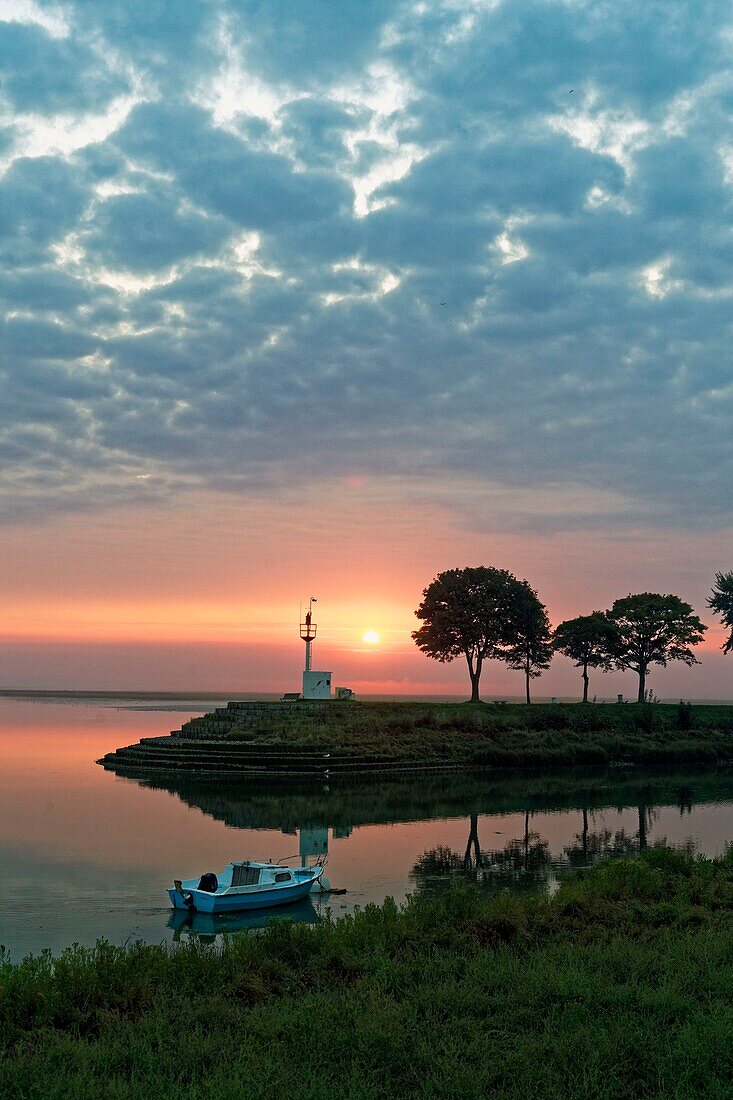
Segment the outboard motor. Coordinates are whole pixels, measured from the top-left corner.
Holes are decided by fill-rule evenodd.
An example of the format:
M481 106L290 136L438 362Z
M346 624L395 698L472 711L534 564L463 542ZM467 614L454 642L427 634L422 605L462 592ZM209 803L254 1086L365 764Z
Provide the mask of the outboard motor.
M182 881L177 878L174 882L174 888L182 898L189 911L194 908L194 903L192 894L188 893L183 890Z
M218 888L218 880L216 874L212 872L202 874L198 887L199 890L214 894Z

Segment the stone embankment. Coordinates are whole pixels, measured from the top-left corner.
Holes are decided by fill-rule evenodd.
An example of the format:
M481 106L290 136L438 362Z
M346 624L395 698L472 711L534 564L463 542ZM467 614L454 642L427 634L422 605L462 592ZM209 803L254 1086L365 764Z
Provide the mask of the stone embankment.
M216 740L223 736L230 736L266 727L285 727L297 719L314 717L324 714L338 704L331 701L314 701L298 700L289 702L258 701L230 702L224 707L217 708L211 713L193 718L170 736L176 738L199 740ZM358 706L355 702L341 705Z
M164 772L289 780L301 780L309 777L327 779L356 774L424 770L434 771L436 767L394 757L381 756L377 758L352 754L332 754L321 749L291 748L281 739L289 725L304 718L314 719L338 706L359 707L359 702L311 701L298 700L293 702L233 702L206 715L193 718L168 736L144 738L136 744L118 749L97 762L107 769L130 776L140 776ZM268 744L264 739L268 731L272 731L274 743Z

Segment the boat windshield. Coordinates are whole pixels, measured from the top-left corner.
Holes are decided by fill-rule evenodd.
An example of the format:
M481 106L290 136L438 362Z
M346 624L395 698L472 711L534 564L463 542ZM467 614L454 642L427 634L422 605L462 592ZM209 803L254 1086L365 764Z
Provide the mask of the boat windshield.
M259 883L260 877L260 868L245 864L233 864L232 877L231 887L255 885Z

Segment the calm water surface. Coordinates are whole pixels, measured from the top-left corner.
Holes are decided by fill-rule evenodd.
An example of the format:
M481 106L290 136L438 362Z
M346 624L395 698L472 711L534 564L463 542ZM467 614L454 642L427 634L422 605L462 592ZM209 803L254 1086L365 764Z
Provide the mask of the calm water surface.
M0 699L0 861L3 897L0 913L0 939L15 960L46 947L56 951L73 942L91 944L101 936L119 944L137 936L153 943L187 936L189 926L175 927L164 891L173 879L219 869L234 858L309 857L327 849L329 881L349 892L279 911L297 919L314 920L328 907L337 915L392 894L398 901L416 890L438 891L455 877L481 881L487 888L553 889L571 868L664 839L713 856L733 840L733 772L697 772L656 775L522 777L505 780L460 776L402 779L353 787L267 788L176 778L156 786L110 774L94 763L103 753L146 736L165 734L205 706L175 712L123 709L91 703L19 701ZM221 927L202 922L195 930L203 935L219 935Z

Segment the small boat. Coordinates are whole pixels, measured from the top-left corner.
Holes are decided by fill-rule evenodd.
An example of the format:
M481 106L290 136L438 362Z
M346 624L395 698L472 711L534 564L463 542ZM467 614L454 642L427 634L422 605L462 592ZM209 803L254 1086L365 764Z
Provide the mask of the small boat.
M241 861L231 863L219 874L209 872L198 878L174 881L174 888L167 890L173 908L215 914L278 906L303 899L321 879L325 868L322 862L308 867L290 867L268 862Z

